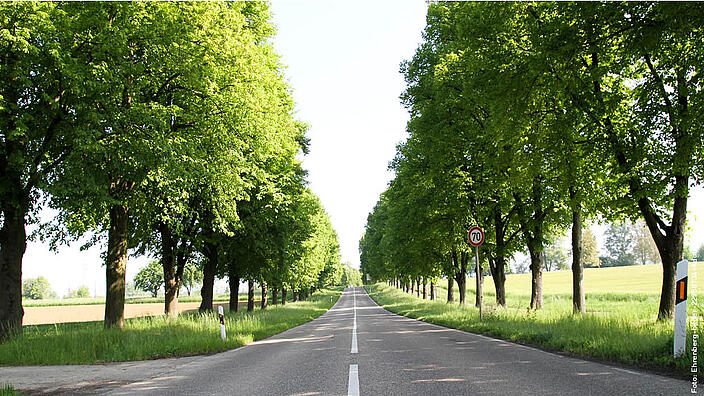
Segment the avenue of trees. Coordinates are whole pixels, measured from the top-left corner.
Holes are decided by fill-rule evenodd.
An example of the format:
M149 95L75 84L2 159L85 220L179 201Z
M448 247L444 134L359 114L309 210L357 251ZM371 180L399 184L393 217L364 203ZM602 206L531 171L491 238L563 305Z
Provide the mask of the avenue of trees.
M0 160L0 340L20 331L23 316L21 288L22 261L27 241L27 225L38 221L37 212L46 205L56 210L58 217L40 228L40 236L55 246L91 235L89 244L105 245L106 291L105 327L123 327L125 291L125 271L129 250L158 257L165 286L165 313L177 316L178 295L188 261L197 260L202 270L202 310L212 310L213 284L215 277L228 277L234 285L245 279L273 289L275 304L278 292L304 298L314 288L330 284L330 272L341 271L337 236L318 198L306 187L306 173L296 155L308 153L307 127L293 117L293 100L271 41L274 31L266 2L199 2L53 3L22 2L0 4Z
M400 67L408 85L401 98L410 114L407 140L399 145L390 167L396 174L367 219L366 232L360 242L362 272L405 288L424 290L446 276L449 290L458 281L461 304L465 302L466 275L474 266L474 253L466 241L467 229L477 224L485 229L487 239L480 251L482 270L494 278L497 305L506 306L504 283L508 260L518 251L528 251L532 281L530 309L542 308L542 279L544 251L552 242L549 237L569 230L572 250L574 312L585 312L583 277L583 225L600 217L612 222L642 220L655 245L663 271L658 320L666 320L674 316L675 264L682 259L689 189L702 182L704 97L701 84L704 76L704 6L697 3L442 3L430 3L424 37L414 56Z

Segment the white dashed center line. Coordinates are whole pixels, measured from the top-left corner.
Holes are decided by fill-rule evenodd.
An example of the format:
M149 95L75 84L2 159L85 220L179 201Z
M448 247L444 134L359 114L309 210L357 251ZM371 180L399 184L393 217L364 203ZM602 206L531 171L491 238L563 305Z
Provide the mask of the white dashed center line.
M354 354L358 353L357 340L357 335L356 328L357 330L356 309L356 301L355 294L353 294L353 327L352 338L351 353Z
M359 389L358 368L358 364L351 364L349 369L348 392L348 396L359 396Z

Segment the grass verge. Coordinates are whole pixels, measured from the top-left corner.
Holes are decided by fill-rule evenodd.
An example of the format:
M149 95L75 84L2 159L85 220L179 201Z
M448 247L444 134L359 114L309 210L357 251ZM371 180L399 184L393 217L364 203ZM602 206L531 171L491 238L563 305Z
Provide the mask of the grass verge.
M0 383L0 396L18 396L22 395L19 392L15 391L11 384Z
M327 311L341 294L341 290L320 290L304 301L268 307L265 311L258 309L251 313L244 311L224 314L227 336L225 342L220 339L219 323L216 313L182 314L176 319L163 316L137 318L125 320L124 329L103 329L103 322L71 323L51 325L26 326L22 335L0 344L0 365L42 365L83 364L151 359L213 353L235 348L275 334L310 321Z
M473 306L474 299L467 299L471 306L451 304L441 301L424 300L414 295L408 294L385 284L375 284L371 296L379 305L394 313L447 327L491 336L520 343L539 346L544 349L613 362L674 374L680 377L691 376L690 370L692 363L692 332L690 327L686 353L677 359L672 358L674 322L657 322L650 318L649 310L644 307L653 303L650 298L630 301L630 310L623 303L622 298L615 298L611 295L594 295L591 299L603 312L573 315L571 311L571 300L546 295L544 309L537 311L513 308L498 308L490 303L484 308L484 321L479 321L478 309ZM701 306L697 306L697 311L700 318L702 313Z

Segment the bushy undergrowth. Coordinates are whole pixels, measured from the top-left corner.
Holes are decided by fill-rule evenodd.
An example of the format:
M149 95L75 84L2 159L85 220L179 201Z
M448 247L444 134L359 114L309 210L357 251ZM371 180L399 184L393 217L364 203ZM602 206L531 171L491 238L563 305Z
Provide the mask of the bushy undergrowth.
M126 319L124 329L103 329L103 322L72 323L51 325L25 326L23 334L0 345L0 365L32 365L83 364L101 362L140 360L218 352L238 347L283 331L307 322L319 316L328 310L342 293L338 290L323 290L312 295L308 300L269 307L265 310L255 310L252 314L243 311L225 314L227 339L223 342L220 338L219 324L216 313L181 314L177 319L162 316Z

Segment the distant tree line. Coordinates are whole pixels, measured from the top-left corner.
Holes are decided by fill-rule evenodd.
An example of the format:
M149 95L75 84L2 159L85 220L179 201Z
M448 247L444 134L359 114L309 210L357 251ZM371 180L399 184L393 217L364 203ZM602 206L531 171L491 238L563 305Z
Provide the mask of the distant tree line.
M21 330L22 316L21 270L27 240L26 225L37 221L38 210L44 205L57 210L57 218L42 227L40 235L54 246L91 235L90 243L105 246L106 288L105 327L123 327L127 257L129 251L158 257L165 286L165 313L176 316L180 286L193 287L187 263L196 261L202 276L200 311L211 311L215 277L227 278L234 286L245 280L272 290L276 304L278 293L304 297L314 288L330 284L324 275L340 265L338 238L318 198L307 188L306 173L296 156L308 153L307 126L294 118L294 104L278 56L272 48L273 26L266 2L131 2L119 3L24 2L0 4L0 162L0 341Z
M43 299L56 298L57 294L53 291L48 280L44 276L40 276L36 278L25 279L22 283L22 297L29 299L36 300Z
M481 269L475 278L480 291L483 272L492 273L497 305L506 306L505 279L507 263L516 252L527 250L531 275L531 310L543 307L542 278L549 236L571 232L574 312L585 312L583 269L585 264L583 224L599 218L612 222L641 219L655 245L663 270L658 320L671 319L674 311L675 267L683 255L689 188L700 184L704 175L703 114L704 32L701 28L704 6L697 3L620 3L430 2L423 41L412 58L401 65L407 88L400 98L410 113L407 140L397 146L397 155L389 166L396 174L370 214L360 244L362 272L409 290L435 284L443 275L448 281L448 300L453 300L453 282L458 282L460 303L465 303L466 276L473 266L474 253L466 241L468 228L478 224L486 230L486 242L480 250ZM607 237L610 252L620 252L613 260L653 260L649 253L641 255Z

